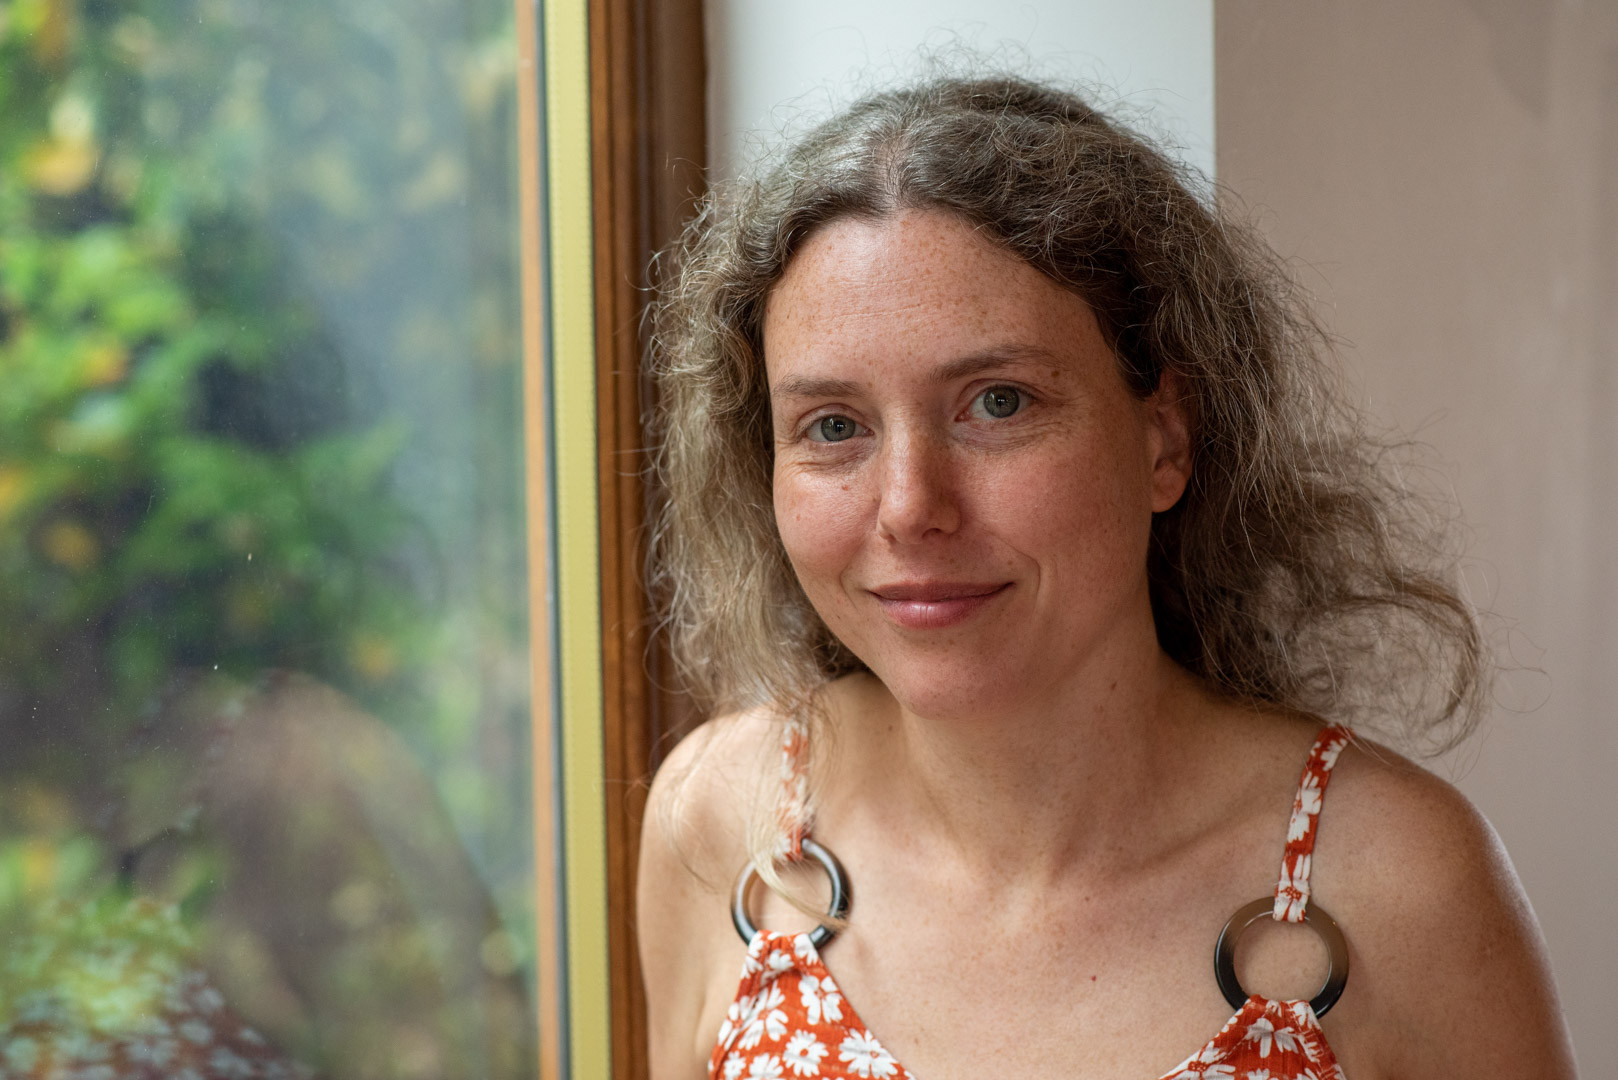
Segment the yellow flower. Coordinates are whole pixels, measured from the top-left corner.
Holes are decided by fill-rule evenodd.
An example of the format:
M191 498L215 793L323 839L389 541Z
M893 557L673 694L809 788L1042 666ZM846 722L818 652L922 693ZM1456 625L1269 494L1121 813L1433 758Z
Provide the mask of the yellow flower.
M22 501L26 488L26 474L22 468L14 465L0 465L0 522Z
M85 385L93 388L120 382L128 371L129 352L120 342L107 342L91 348L86 356L82 370Z
M46 194L61 197L69 196L81 190L93 175L100 158L100 149L87 139L51 139L38 144L27 155L24 162L24 175L31 186Z
M47 526L41 538L41 546L44 553L51 561L73 572L83 571L93 564L99 556L99 545L93 534L84 526L76 521L62 520Z

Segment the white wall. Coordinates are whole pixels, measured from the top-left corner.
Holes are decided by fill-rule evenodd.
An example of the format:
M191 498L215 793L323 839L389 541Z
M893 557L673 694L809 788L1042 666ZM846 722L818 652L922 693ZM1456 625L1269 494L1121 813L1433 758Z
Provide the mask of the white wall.
M1146 112L1148 128L1167 136L1187 161L1211 175L1214 163L1213 0L1041 0L1031 3L994 3L987 0L710 0L706 3L709 159L714 176L725 177L787 129L797 129L853 99L860 91L891 82L921 67L925 52L946 54L958 47L1038 76L1085 80L1097 84L1100 105L1121 104L1128 113Z

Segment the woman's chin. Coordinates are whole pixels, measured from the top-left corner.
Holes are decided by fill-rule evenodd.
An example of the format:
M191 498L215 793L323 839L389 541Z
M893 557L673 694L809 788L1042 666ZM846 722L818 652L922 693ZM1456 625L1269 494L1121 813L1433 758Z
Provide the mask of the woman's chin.
M920 718L942 722L957 721L990 720L1016 710L1035 689L1029 679L981 664L958 664L917 666L904 671L875 672L901 707Z

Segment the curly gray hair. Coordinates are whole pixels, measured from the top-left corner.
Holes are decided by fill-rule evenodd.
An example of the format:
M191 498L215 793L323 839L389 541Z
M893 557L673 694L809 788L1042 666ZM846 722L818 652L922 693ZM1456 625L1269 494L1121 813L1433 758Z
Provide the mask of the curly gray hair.
M937 79L868 96L804 136L766 171L714 189L681 240L659 260L649 363L656 384L655 475L660 495L652 541L652 573L680 668L706 706L726 710L769 703L783 715L804 715L818 684L862 665L827 629L798 586L772 520L772 416L761 343L765 300L806 238L830 221L927 207L956 215L1086 301L1099 317L1130 388L1144 398L1168 370L1182 383L1194 438L1192 478L1180 503L1154 518L1149 558L1151 601L1160 645L1176 662L1233 698L1334 719L1439 749L1460 740L1475 719L1490 669L1475 614L1449 578L1442 518L1406 489L1337 389L1327 339L1285 268L1261 238L1197 195L1200 178L1072 93L1012 77Z

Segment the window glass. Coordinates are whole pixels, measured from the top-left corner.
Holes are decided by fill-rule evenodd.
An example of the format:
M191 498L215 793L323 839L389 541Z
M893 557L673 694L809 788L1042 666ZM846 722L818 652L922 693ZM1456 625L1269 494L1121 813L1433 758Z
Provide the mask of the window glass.
M523 506L512 7L499 0L0 0L0 942L0 1071L9 1076L519 1077L534 1073L528 627Z

